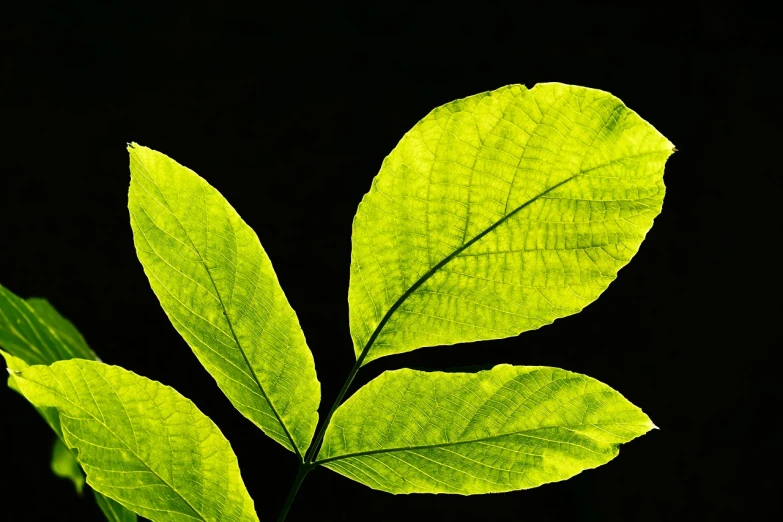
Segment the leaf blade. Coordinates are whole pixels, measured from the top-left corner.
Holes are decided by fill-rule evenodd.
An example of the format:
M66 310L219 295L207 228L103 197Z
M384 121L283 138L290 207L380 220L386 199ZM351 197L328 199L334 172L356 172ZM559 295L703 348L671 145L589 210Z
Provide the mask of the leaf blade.
M47 300L39 298L22 299L0 285L0 347L15 351L19 355L27 356L31 353L35 354L34 359L39 362L43 360L50 362L69 359L75 356L90 360L98 358L89 347L81 334L72 323L59 314ZM60 452L58 460L53 455L52 468L56 475L63 476L57 471L62 471L66 478L71 478L80 494L83 483L82 472L75 458L61 441L63 436L58 412L55 408L36 407L31 404L56 434L55 450L61 447L69 451L70 459L78 468L74 469L68 465L59 467L70 460ZM135 522L137 518L136 514L110 499L94 491L94 495L99 506L110 522ZM30 366L24 359L0 349L0 354L4 359L9 372L8 383L9 388L24 396L16 383L15 375ZM9 327L16 319L35 328L24 330ZM8 310L21 311L28 316L10 314ZM38 359L38 354L47 354L46 358ZM55 470L55 459L59 462Z
M130 149L132 179L129 195L129 206L137 253L152 287L170 320L236 408L272 438L302 458L316 428L320 390L313 359L296 316L280 286L269 259L255 234L217 190L196 174L160 153L134 143Z
M558 84L540 84L530 91L522 86L511 86L459 100L435 109L408 132L384 162L354 219L350 290L350 325L356 356L366 363L379 357L430 346L514 336L577 312L597 298L636 252L660 209L664 194L663 167L673 148L670 142L616 98L601 91Z
M120 504L96 491L92 490L97 504L108 522L135 522L139 519L134 512L127 509Z
M218 428L188 400L171 388L116 367L93 361L69 360L46 366L31 366L16 375L17 384L25 396L39 408L55 408L59 411L64 443L78 452L78 459L87 475L87 481L93 489L151 520L169 521L182 520L212 520L245 521L257 520L252 500L245 489L233 450Z
M93 350L89 347L86 341L82 335L71 322L62 316L51 304L48 300L41 298L28 298L26 301L39 317L53 329L55 330L62 342L70 346L69 353L78 354L71 358L96 359L97 357Z
M47 301L39 298L21 299L0 284L0 346L10 354L20 358L29 364L49 364L58 360L75 358L96 359L95 355L72 324L58 313Z
M500 365L491 370L470 374L413 371L408 369L386 372L361 389L338 409L327 431L317 462L345 476L373 488L393 493L437 493L476 494L525 489L568 478L584 470L602 465L617 456L619 445L639 436L655 427L647 416L618 393L595 379L555 368Z

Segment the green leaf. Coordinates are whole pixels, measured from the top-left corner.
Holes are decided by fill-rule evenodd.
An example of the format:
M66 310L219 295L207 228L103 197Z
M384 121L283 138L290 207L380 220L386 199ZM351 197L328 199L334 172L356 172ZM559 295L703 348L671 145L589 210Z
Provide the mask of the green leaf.
M349 296L351 332L357 358L366 361L427 346L510 337L578 312L599 296L636 252L661 208L664 195L663 168L674 147L670 142L617 98L603 91L560 84L538 84L531 91L518 84L458 100L433 110L405 135L388 157L359 206L353 225L353 245Z
M72 348L64 353L72 353L76 354L73 358L96 359L95 353L88 345L83 337L73 324L62 316L46 299L40 298L28 298L26 301L36 314L54 330L59 338L66 344Z
M97 359L75 327L58 313L46 300L38 298L22 299L0 285L0 347L8 351L0 350L9 371L8 387L20 393L14 374L25 369L32 364L47 364L60 360L77 358ZM39 413L58 436L62 437L58 412L51 408L36 408Z
M30 364L49 364L58 360L75 358L96 359L95 355L78 332L69 321L64 318L45 300L36 298L25 301L0 285L0 348Z
M81 470L78 463L68 448L67 448L59 438L55 440L52 453L51 468L53 473L59 477L67 479L73 482L78 494L81 495L85 481L84 475Z
M56 408L60 415L63 437L66 446L76 452L91 487L141 515L155 521L203 520L238 521L257 520L251 499L242 481L236 457L229 443L214 423L196 408L194 404L171 388L116 367L93 361L71 360L54 363L50 366L31 366L16 375L17 384L24 395L38 407Z
M113 500L93 490L94 495L96 502L106 518L110 522L137 522L137 515L133 512L125 508Z
M18 385L17 380L19 373L30 366L20 358L14 356L0 349L0 355L4 358L9 375L8 382L8 387L25 397ZM62 438L62 433L60 425L59 415L55 408L38 408L33 405L38 412L59 438Z
M81 468L71 451L65 445L59 437L54 442L51 466L53 473L58 476L73 481L77 494L82 495L85 478ZM109 522L137 522L137 515L111 499L94 490L92 491L97 504ZM46 408L46 410L57 412L52 408Z
M0 354L4 359L9 374L8 383L9 388L21 394L15 380L15 374L30 366L20 358L12 355L0 349Z
M59 314L45 299L31 298L24 301L0 285L0 338L13 341L6 344L24 355L34 354L34 358L38 358L38 353L48 353L52 357L58 356L67 358L74 354L86 357L95 357L76 328ZM96 500L109 521L132 522L137 520L136 514L95 491ZM30 366L21 358L0 350L10 374L8 378L8 387L21 394L17 384L15 375ZM60 424L59 414L55 408L41 408L36 409L58 437L54 452L59 444L64 447L61 442L63 436ZM1 313L3 308L12 312L23 310L24 314L10 315L24 325L31 324L35 326L44 323L45 328L38 327L27 330L28 338L21 334L19 329L15 328L8 320L9 315ZM58 459L53 454L52 470L61 477L56 468L69 469L62 464L68 459L64 456ZM81 489L78 477L83 475L78 467L72 471L71 477L79 493ZM49 339L53 329L56 342L46 343L41 339ZM53 346L53 351L42 350L36 346ZM34 315L29 315L29 309L33 309Z
M81 468L70 450L66 447L59 437L55 442L53 449L52 462L51 466L54 473L58 476L72 481L76 488L77 493L81 496L85 482L85 478ZM92 491L96 502L108 521L111 522L137 522L137 515L111 499L94 490Z
M58 476L72 481L78 494L82 494L85 482L85 478L80 466L71 452L64 444L60 438L57 438L54 444L51 464L51 468L54 474ZM137 522L137 517L135 513L125 508L116 502L93 490L94 497L99 507L109 522Z
M255 234L217 190L196 174L160 153L134 143L129 149L132 177L129 196L129 206L137 253L152 286L170 320L237 409L275 440L298 455L300 459L309 445L317 423L320 392L313 359L295 313L285 297L268 257Z
M373 488L393 493L443 493L474 494L526 489L572 477L580 472L606 463L618 454L618 446L647 432L655 426L644 413L611 388L590 377L555 368L500 365L491 370L474 373L421 372L407 369L386 372L362 388L338 409L328 429L317 462L343 475Z

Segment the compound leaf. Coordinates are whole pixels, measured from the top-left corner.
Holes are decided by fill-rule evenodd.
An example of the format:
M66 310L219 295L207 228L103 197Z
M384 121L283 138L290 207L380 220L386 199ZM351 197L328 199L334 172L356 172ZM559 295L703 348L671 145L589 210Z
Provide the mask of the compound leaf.
M170 320L237 409L275 440L302 457L310 442L317 423L320 392L313 359L295 313L286 299L268 257L254 232L240 217L221 194L195 173L156 151L134 144L129 148L132 176L129 195L129 206L137 253L153 289Z
M354 218L349 296L351 332L357 357L365 363L374 359L423 347L514 336L577 312L598 297L635 254L661 208L664 195L663 169L674 146L663 136L617 98L603 91L560 84L538 84L531 90L517 84L455 101L436 109L415 125L384 161Z
M467 495L532 488L545 483L567 479L580 472L606 463L618 454L618 446L647 432L654 426L645 414L614 390L590 377L554 368L499 365L490 370L476 373L421 372L407 369L386 372L362 388L337 410L328 428L317 462L345 476L373 488L393 493L454 493Z
M154 521L204 520L202 521L257 521L252 500L246 490L231 446L214 423L196 408L194 404L171 388L119 368L98 362L77 359L57 362L49 366L30 366L14 376L23 395L39 408L55 408L59 412L64 444L76 452L91 487L137 513Z

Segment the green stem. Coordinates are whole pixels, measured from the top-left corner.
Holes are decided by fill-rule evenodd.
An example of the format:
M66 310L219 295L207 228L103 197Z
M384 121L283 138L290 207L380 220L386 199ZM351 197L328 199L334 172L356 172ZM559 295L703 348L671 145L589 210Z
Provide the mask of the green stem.
M301 465L287 497L283 508L278 518L278 522L284 522L294 500L300 487L308 473L313 469L313 466L305 465Z
M368 350L365 349L356 362L350 372L344 384L326 417L317 435L313 441L295 478L285 502L284 506L278 518L278 522L284 522L292 504L302 483L309 472L317 466L312 464L314 458L320 444L325 434L326 429L334 413L341 403L360 367Z
M423 281L420 280L401 298L394 304L382 319L372 334L348 375L342 387L304 457L303 462L290 490L283 509L277 522L284 522L288 512L301 485L309 471L319 465L313 463L316 455L332 417L345 396L368 353L386 323L399 306Z
M306 465L312 464L331 419L336 410L340 405L357 373L360 368L368 350L365 349L355 363L323 422L318 432L306 454L304 460Z

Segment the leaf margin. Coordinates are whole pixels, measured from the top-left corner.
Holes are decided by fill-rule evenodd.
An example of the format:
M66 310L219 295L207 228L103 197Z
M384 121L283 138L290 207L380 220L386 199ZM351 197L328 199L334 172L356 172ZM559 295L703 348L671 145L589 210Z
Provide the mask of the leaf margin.
M352 293L357 284L353 266L358 263L355 246L352 246L351 259L351 281L349 291L350 326L357 365L361 367L376 359L391 355L396 355L423 348L437 346L446 346L469 342L515 337L529 330L534 330L550 324L558 319L574 315L599 298L617 276L617 272L629 263L636 254L652 226L652 222L660 213L660 207L655 213L639 241L639 245L622 265L618 267L611 279L598 293L582 306L564 315L555 315L552 319L532 328L524 328L517 332L499 336L443 342L419 342L416 347L400 349L387 353L374 354L373 350L379 337L383 335L386 327L399 308L442 267L458 257L463 252L518 212L549 192L556 189L584 172L580 164L580 172L548 188L500 219L437 263L419 277L399 296L379 318L375 328L370 331L363 345L357 344L357 337L354 331L355 325L359 320L354 317L354 305L352 301ZM537 83L530 89L521 84L512 84L451 101L432 110L409 130L384 160L380 170L373 179L370 190L362 198L353 221L352 230L352 245L357 233L357 221L370 196L376 191L379 178L383 175L387 162L402 145L405 140L424 122L438 111L445 110L451 111L451 106L458 106L468 100L489 96L517 87L537 101L534 92L537 88L557 88L571 91L576 90L593 93L607 98L616 103L666 144L663 149L650 152L656 154L665 155L660 170L661 205L666 188L663 179L665 164L669 157L677 150L671 142L646 120L635 111L631 109L618 97L604 90L553 82L548 83ZM599 167L591 167L585 170L593 170Z
M566 480L587 470L596 468L609 462L619 455L619 447L657 428L646 414L617 391L598 380L589 376L553 367L539 366L514 366L507 364L497 364L492 369L473 373L456 373L437 371L422 371L405 368L396 370L386 371L361 388L338 408L326 432L318 457L312 464L326 467L348 478L361 483L371 488L394 494L425 493L441 493L467 495L493 493L534 488L549 483ZM607 442L594 439L597 444L604 452L605 460L597 459L581 467L575 466L558 478L547 480L526 487L516 486L493 490L487 489L480 491L434 489L430 491L413 489L397 490L382 487L381 483L368 470L379 476L371 467L361 468L350 460L368 456L374 460L383 454L425 451L446 446L459 446L468 447L476 443L481 443L480 439L456 440L444 431L446 438L445 442L408 447L380 448L374 450L354 451L341 454L334 454L333 444L344 446L353 442L365 443L369 440L390 440L394 433L392 428L396 427L401 430L407 427L407 435L415 434L415 426L426 432L430 427L421 419L406 423L398 417L407 405L413 405L419 412L430 411L433 418L444 419L444 417L428 403L411 401L410 396L398 395L388 401L400 407L394 413L383 438L379 439L372 429L363 427L357 430L355 426L349 425L345 428L339 424L348 415L352 414L358 419L367 420L372 412L373 418L381 419L377 403L371 400L386 393L396 392L406 378L420 379L425 385L417 388L408 383L405 387L405 393L412 389L416 389L415 395L417 399L436 387L438 381L443 384L449 380L455 381L464 380L469 386L472 382L478 386L472 393L477 396L488 389L484 387L490 382L503 373L509 374L518 372L514 377L527 377L538 372L549 372L572 379L582 380L593 388L617 399L617 404L627 408L619 413L636 416L637 423L611 422L601 422L601 427L610 424L620 424L631 433L624 437L596 425L597 430L616 436L616 440ZM374 484L367 480L361 480L347 472L344 468L336 465L339 461L346 461L352 469L357 468L361 474L373 479ZM400 469L396 470L387 463L382 462L383 466L402 479L404 483L410 482ZM554 379L524 398L520 404L524 404L541 390L563 379ZM500 439L513 436L517 433L524 437L525 430L519 432L488 435L487 439ZM539 426L525 431L539 431L560 428L561 426ZM514 381L513 377L496 389L499 394L510 383ZM467 412L469 407L465 406L456 414L464 420L468 419L461 414ZM440 400L453 405L457 404L447 396L440 396ZM453 469L450 462L439 464L442 469ZM443 482L435 475L428 475L425 471L418 470L438 482ZM575 426L562 426L566 431L571 431ZM582 434L582 440L591 439L590 435ZM563 391L559 383L556 393ZM637 432L624 426L634 426ZM501 459L496 459L492 462L507 462ZM472 424L475 417L471 417L468 426ZM364 397L374 393L370 399ZM522 473L518 471L509 471L509 473ZM436 408L439 399L435 397ZM577 444L574 442L565 442L565 444ZM593 393L587 394L583 393L583 398ZM461 472L471 476L466 470ZM543 408L547 413L552 414L549 410ZM483 405L489 404L490 398ZM517 396L522 397L516 389ZM464 402L458 402L461 407ZM496 404L503 404L499 400ZM437 431L433 427L431 432ZM429 461L429 457L422 457ZM433 470L426 470L434 474ZM451 422L446 419L444 423ZM528 412L520 416L524 417ZM588 423L584 426L592 426ZM482 481L479 477L473 477Z
M287 449L294 452L301 463L312 441L318 422L321 390L312 353L307 344L296 314L287 299L269 258L255 231L246 223L226 198L200 175L162 152L131 142L127 148L130 156L131 183L129 191L128 204L137 256L160 304L172 324L184 339L206 371L213 377L221 390L234 407L267 435ZM274 288L280 295L293 316L302 338L302 354L305 358L306 371L311 372L305 385L312 387L315 392L301 400L313 403L307 418L297 419L299 424L306 424L304 431L310 434L306 437L294 436L292 428L283 420L287 413L279 410L270 394L266 389L266 376L262 368L256 368L249 358L247 349L240 340L230 317L231 311L220 296L219 290L204 257L195 246L188 230L166 201L167 211L173 215L179 226L185 233L198 256L218 296L223 318L228 325L233 340L261 396L284 433L284 437L280 437L263 422L263 415L257 415L255 411L263 413L258 407L244 404L232 388L235 378L224 373L203 354L214 349L209 346L206 351L199 344L208 345L202 341L186 327L181 319L174 316L156 287L157 277L142 257L149 253L140 247L140 238L145 235L134 216L134 204L146 213L142 204L134 201L134 187L139 186L149 194L138 179L139 175L134 170L134 160L140 164L161 194L163 190L142 158L141 154L167 164L167 167L177 171L176 175L188 177L189 181L199 184L202 189L218 199L218 203L211 208L205 208L206 213L220 205L229 218L238 220L239 226L244 227L242 231L251 235L255 254L268 264ZM180 301L162 282L158 281L163 289L176 300ZM168 264L156 250L154 255ZM256 353L253 359L257 359L259 349L255 348ZM144 241L151 246L145 236ZM156 224L157 229L164 230Z

